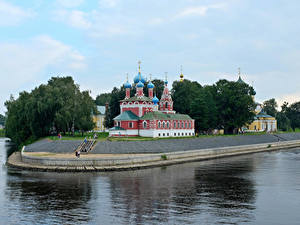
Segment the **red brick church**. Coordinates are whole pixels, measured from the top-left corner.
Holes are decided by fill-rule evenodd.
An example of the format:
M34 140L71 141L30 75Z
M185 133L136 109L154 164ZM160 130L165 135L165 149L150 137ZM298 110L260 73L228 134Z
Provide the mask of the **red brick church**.
M131 97L130 92L132 85L127 81L124 85L126 92L125 99L120 101L120 110L121 114L114 118L114 127L109 130L109 136L132 136L155 137L172 137L193 136L195 135L194 124L194 120L188 115L176 113L173 109L173 102L168 87L168 82L166 78L163 93L160 100L153 94L154 84L150 81L147 86L148 88L148 97L144 95L143 90L146 80L142 75L139 67L139 71L137 75L134 79L134 84L136 88L136 94Z

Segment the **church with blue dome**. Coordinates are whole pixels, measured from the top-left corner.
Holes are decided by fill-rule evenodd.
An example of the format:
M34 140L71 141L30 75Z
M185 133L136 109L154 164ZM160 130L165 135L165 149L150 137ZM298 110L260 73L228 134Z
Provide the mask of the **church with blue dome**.
M143 90L147 79L142 75L139 61L139 67L138 74L133 78L134 83L133 85L129 83L128 78L124 86L126 94L124 99L120 101L120 115L114 118L114 127L109 130L109 136L127 137L130 136L157 137L174 137L195 136L194 121L189 115L176 113L173 109L173 103L170 92L168 88L168 83L167 79L165 80L163 93L160 100L154 94L155 85L150 80L147 85L148 91L148 96L145 96ZM136 88L136 93L134 96L130 96L130 92L132 88Z

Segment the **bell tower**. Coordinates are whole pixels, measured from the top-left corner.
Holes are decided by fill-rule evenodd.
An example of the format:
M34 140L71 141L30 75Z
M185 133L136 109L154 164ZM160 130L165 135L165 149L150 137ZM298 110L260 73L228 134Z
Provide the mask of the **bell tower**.
M175 113L175 111L173 111L173 102L168 88L167 73L166 71L165 81L164 84L164 88L163 93L159 102L159 110L164 113Z

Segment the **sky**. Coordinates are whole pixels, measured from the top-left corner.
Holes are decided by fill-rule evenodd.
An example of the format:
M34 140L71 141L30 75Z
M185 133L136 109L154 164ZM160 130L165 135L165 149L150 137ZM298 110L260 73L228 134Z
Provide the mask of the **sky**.
M141 60L141 71L147 78L151 73L153 79L163 79L168 71L169 86L174 80L178 80L181 66L186 79L198 81L202 85L210 85L221 79L238 80L237 70L240 66L242 79L254 87L256 91L256 101L261 102L274 97L280 105L285 101L292 103L300 100L300 27L299 0L192 0L55 0L51 1L35 0L0 0L0 114L6 112L4 102L9 99L11 94L17 99L19 92L31 90L54 76L72 76L82 90L90 90L93 97L101 93L110 92L114 86L120 87L126 80L126 72L131 82L138 70L138 61Z

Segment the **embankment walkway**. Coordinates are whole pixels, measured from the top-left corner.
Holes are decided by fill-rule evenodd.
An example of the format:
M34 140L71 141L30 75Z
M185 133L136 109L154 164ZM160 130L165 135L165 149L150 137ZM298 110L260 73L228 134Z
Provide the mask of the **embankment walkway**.
M156 153L150 153L146 154L141 153L131 154L89 154L77 158L71 153L35 152L16 152L10 156L7 162L9 166L23 169L43 171L64 172L88 172L109 171L130 170L169 165L188 162L211 159L221 157L225 157L252 153L273 151L278 150L284 150L290 148L300 148L300 140L284 141L278 141L276 142L272 142L260 144L243 145L237 146L223 147L202 149Z

